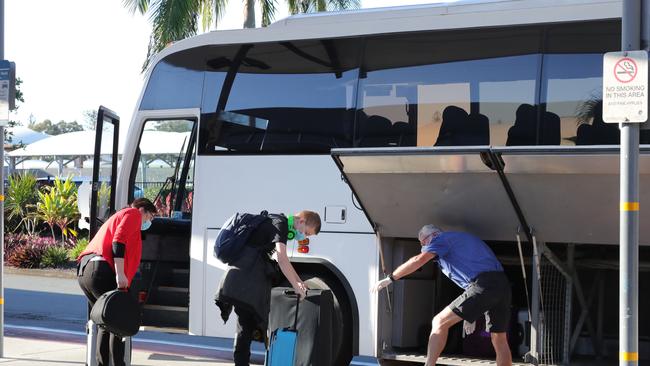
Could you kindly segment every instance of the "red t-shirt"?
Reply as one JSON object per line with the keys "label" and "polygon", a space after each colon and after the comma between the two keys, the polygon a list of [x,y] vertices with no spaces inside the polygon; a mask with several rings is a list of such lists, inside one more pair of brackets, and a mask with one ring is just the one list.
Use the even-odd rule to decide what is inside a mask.
{"label": "red t-shirt", "polygon": [[126,208],[117,212],[106,221],[98,231],[87,247],[80,255],[78,259],[87,254],[94,253],[103,256],[114,271],[114,262],[112,250],[112,242],[118,242],[125,245],[124,266],[124,271],[130,285],[133,278],[138,269],[140,263],[142,252],[141,227],[142,221],[142,216],[139,210],[135,208]]}

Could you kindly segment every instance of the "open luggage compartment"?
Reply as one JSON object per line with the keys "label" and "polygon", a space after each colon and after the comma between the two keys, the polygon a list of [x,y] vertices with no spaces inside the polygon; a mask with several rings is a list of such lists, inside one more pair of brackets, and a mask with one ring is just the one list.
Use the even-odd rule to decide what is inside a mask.
{"label": "open luggage compartment", "polygon": [[[568,364],[575,342],[572,331],[579,332],[585,322],[577,312],[572,316],[574,300],[578,310],[584,313],[588,305],[577,277],[573,257],[580,244],[599,245],[618,245],[618,149],[614,147],[541,147],[537,148],[437,147],[422,148],[334,149],[332,155],[381,239],[385,270],[389,271],[419,251],[416,235],[422,225],[432,223],[448,231],[468,231],[488,242],[502,262],[513,285],[513,317],[519,341],[513,345],[513,361],[522,360],[521,353],[527,353],[526,362],[538,364]],[[387,296],[385,291],[379,294],[378,313],[378,358],[421,362],[431,317],[460,293],[434,266],[395,284]],[[492,357],[484,356],[481,361],[463,355],[462,340],[450,333],[448,344],[438,364],[460,365],[483,364]],[[640,161],[641,187],[650,183],[650,155],[643,148]],[[650,245],[650,225],[640,224],[640,245]],[[650,192],[641,191],[641,203],[650,202]],[[519,236],[523,253],[520,258],[517,242]],[[529,307],[532,323],[527,323]]]}

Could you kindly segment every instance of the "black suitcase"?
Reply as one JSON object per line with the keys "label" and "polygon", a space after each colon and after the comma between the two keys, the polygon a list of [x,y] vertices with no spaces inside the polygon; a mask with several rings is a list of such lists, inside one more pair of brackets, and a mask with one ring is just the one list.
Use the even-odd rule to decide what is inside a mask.
{"label": "black suitcase", "polygon": [[105,293],[99,297],[93,306],[90,313],[90,319],[98,325],[103,327],[110,332],[123,337],[129,337],[135,335],[138,331],[141,324],[141,315],[140,306],[132,295],[125,291],[116,289]]}
{"label": "black suitcase", "polygon": [[[332,366],[333,358],[332,322],[333,316],[333,297],[330,290],[308,290],[306,298],[301,301],[297,321],[297,342],[294,366]],[[294,325],[296,310],[296,299],[292,288],[277,287],[272,289],[271,298],[271,307],[269,321],[269,332],[271,333],[279,329],[289,328]]]}

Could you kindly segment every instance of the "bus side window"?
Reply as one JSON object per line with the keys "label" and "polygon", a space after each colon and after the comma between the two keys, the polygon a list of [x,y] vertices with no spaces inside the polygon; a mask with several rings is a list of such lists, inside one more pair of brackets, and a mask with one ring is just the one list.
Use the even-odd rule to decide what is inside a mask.
{"label": "bus side window", "polygon": [[[145,123],[139,144],[140,153],[134,178],[132,190],[134,198],[143,197],[150,199],[158,209],[158,215],[163,217],[184,218],[191,217],[193,202],[193,193],[194,145],[190,139],[195,122],[191,120],[149,120]],[[185,159],[188,153],[191,154],[189,160]],[[186,161],[190,162],[188,166],[184,167]],[[184,177],[183,171],[188,172]]]}
{"label": "bus side window", "polygon": [[[488,37],[485,32],[466,31],[372,36],[367,38],[362,60],[364,77],[360,79],[355,143],[359,146],[461,146],[482,145],[506,145],[509,129],[514,123],[515,110],[522,104],[535,104],[540,58],[538,45],[540,33],[538,28],[517,30],[491,30]],[[533,142],[537,130],[533,125]]]}

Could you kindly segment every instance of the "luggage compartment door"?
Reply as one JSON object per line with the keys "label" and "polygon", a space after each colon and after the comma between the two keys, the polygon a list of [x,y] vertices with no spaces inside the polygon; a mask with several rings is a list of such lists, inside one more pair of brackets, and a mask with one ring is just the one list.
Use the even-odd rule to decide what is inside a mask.
{"label": "luggage compartment door", "polygon": [[[619,245],[619,232],[620,150],[618,146],[601,146],[567,147],[548,146],[544,147],[518,148],[512,147],[491,149],[503,162],[504,172],[516,198],[528,222],[533,228],[539,240],[550,243],[602,244]],[[640,206],[645,207],[650,204],[650,191],[643,188],[650,186],[650,147],[643,147],[641,151],[639,161]],[[639,229],[640,245],[650,245],[650,217],[641,214]]]}
{"label": "luggage compartment door", "polygon": [[396,148],[338,149],[332,150],[332,155],[355,194],[371,222],[383,236],[402,238],[416,238],[419,230],[423,225],[432,223],[446,230],[471,232],[485,240],[514,240],[518,227],[517,217],[497,172],[490,167],[490,147]]}
{"label": "luggage compartment door", "polygon": [[[513,241],[521,224],[515,213],[514,204],[519,206],[523,216],[540,241],[548,243],[602,244],[619,245],[619,168],[620,152],[618,146],[539,146],[541,147],[463,148],[335,149],[332,154],[348,183],[352,188],[369,218],[383,236],[408,238],[417,236],[417,232],[422,225],[432,223],[446,230],[470,231],[484,240]],[[642,189],[650,184],[650,146],[642,146],[639,159],[640,205],[650,204],[650,191]],[[650,245],[650,218],[640,217],[640,245]],[[506,182],[501,181],[498,169],[492,169],[496,161]],[[512,189],[512,197],[507,195],[504,183]]]}

